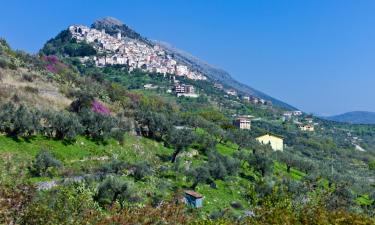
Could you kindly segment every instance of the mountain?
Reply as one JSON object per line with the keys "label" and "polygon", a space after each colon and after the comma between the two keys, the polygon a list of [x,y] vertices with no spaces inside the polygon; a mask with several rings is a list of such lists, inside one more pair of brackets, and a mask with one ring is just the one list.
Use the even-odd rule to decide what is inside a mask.
{"label": "mountain", "polygon": [[[186,73],[192,73],[191,77],[201,79],[202,77],[206,77],[210,80],[214,82],[223,84],[227,89],[235,89],[240,95],[248,95],[263,99],[272,102],[274,105],[288,109],[295,109],[294,107],[286,103],[272,97],[245,84],[236,81],[229,73],[224,70],[211,65],[196,57],[165,42],[159,41],[152,41],[144,37],[117,19],[110,17],[105,17],[107,18],[100,19],[94,22],[91,26],[91,28],[99,31],[105,31],[105,33],[115,37],[120,34],[123,40],[131,41],[135,40],[139,43],[143,43],[150,48],[136,49],[142,51],[146,50],[152,52],[155,46],[159,47],[167,53],[166,57],[171,57],[181,65],[179,70],[181,74]],[[169,71],[168,67],[157,72]],[[160,51],[155,53],[159,56],[162,54]],[[135,61],[140,61],[138,56]],[[187,70],[184,66],[188,66]]]}
{"label": "mountain", "polygon": [[105,30],[106,33],[111,35],[114,36],[118,34],[120,32],[123,37],[127,37],[127,38],[139,40],[150,45],[152,44],[149,40],[143,37],[138,33],[118,19],[111,17],[104,17],[106,18],[99,19],[94,22],[91,26],[91,28],[101,31],[101,30]]}
{"label": "mountain", "polygon": [[181,50],[166,42],[160,41],[154,41],[154,43],[163,47],[168,53],[173,55],[177,60],[183,62],[193,68],[201,72],[212,80],[216,82],[221,83],[227,86],[237,90],[245,95],[249,95],[264,99],[271,102],[275,105],[288,109],[296,109],[296,108],[286,103],[272,97],[245,84],[241,83],[236,80],[226,71],[222,69],[212,65],[182,50]]}
{"label": "mountain", "polygon": [[375,124],[375,112],[359,111],[352,111],[354,112],[349,112],[342,114],[333,116],[325,117],[325,119],[331,120],[333,121],[350,123],[355,124]]}

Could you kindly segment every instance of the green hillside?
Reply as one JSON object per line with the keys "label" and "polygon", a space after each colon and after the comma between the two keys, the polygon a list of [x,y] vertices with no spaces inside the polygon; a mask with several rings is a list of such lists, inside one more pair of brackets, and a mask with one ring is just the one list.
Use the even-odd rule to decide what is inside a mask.
{"label": "green hillside", "polygon": [[[234,96],[229,96],[214,86],[215,82],[210,80],[191,80],[183,77],[173,78],[172,74],[165,75],[137,70],[130,71],[126,66],[112,66],[98,67],[90,63],[82,64],[78,57],[86,54],[85,49],[92,52],[90,47],[61,39],[60,35],[46,45],[53,55],[32,55],[12,50],[3,39],[0,43],[0,144],[0,223],[9,224],[262,224],[373,224],[375,201],[374,179],[375,175],[375,127],[370,125],[352,125],[327,121],[304,114],[288,119],[282,117],[287,110],[276,106],[254,104]],[[175,79],[184,84],[194,86],[199,98],[178,97],[169,91],[173,86]],[[255,138],[267,133],[283,138],[284,151],[273,151],[270,145],[262,145]],[[196,208],[183,202],[185,190],[192,190],[204,196],[202,207]],[[253,115],[251,130],[241,130],[232,124],[237,115]],[[314,125],[314,131],[301,131],[301,125]],[[79,54],[67,54],[66,49],[80,50]],[[146,89],[145,84],[150,84],[157,88]],[[360,146],[366,151],[359,151],[356,146]]]}

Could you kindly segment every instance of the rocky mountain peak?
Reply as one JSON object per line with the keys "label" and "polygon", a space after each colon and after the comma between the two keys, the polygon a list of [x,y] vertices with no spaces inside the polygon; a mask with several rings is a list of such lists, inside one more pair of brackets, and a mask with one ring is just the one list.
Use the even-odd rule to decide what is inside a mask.
{"label": "rocky mountain peak", "polygon": [[144,42],[149,43],[147,39],[142,37],[141,35],[132,29],[121,21],[115,18],[111,17],[104,17],[106,18],[99,19],[94,22],[90,27],[99,30],[105,30],[106,33],[113,36],[118,35],[116,34],[121,33],[122,37],[128,37],[128,38],[140,40]]}
{"label": "rocky mountain peak", "polygon": [[93,26],[121,26],[125,24],[121,21],[113,17],[104,17],[106,18],[102,18],[97,20],[93,23]]}

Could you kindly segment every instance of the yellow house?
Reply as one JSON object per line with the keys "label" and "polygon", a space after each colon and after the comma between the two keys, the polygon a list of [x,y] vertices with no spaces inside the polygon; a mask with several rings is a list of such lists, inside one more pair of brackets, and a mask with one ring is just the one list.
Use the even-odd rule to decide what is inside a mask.
{"label": "yellow house", "polygon": [[271,134],[267,134],[260,136],[255,139],[260,142],[262,144],[269,144],[274,151],[283,151],[283,138],[279,136]]}

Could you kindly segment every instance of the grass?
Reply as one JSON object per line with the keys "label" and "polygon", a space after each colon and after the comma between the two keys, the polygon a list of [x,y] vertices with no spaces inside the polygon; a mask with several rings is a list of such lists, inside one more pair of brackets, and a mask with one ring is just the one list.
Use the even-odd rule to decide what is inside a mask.
{"label": "grass", "polygon": [[241,193],[245,193],[244,187],[245,185],[239,185],[243,183],[248,183],[248,181],[244,179],[240,178],[236,178],[232,180],[223,181],[219,180],[215,181],[216,188],[212,188],[208,185],[199,185],[195,190],[204,196],[202,211],[207,212],[212,212],[221,210],[226,209],[231,209],[231,202],[239,202],[244,208],[248,207],[248,203],[244,199]]}
{"label": "grass", "polygon": [[229,155],[229,156],[234,154],[237,150],[238,148],[237,146],[233,144],[228,142],[227,144],[218,143],[216,146],[216,148],[218,151],[220,153],[224,155]]}
{"label": "grass", "polygon": [[0,154],[5,153],[10,153],[25,157],[26,158],[32,158],[43,148],[47,149],[53,153],[55,157],[62,161],[68,161],[72,160],[81,159],[93,155],[98,155],[102,152],[104,152],[104,145],[98,145],[93,142],[82,137],[77,138],[75,142],[71,144],[64,144],[64,142],[43,137],[39,136],[36,136],[29,139],[15,139],[4,136],[0,136]]}
{"label": "grass", "polygon": [[358,205],[361,205],[366,206],[371,205],[374,201],[375,200],[371,200],[368,195],[363,195],[359,197],[355,200]]}
{"label": "grass", "polygon": [[287,172],[287,168],[286,164],[283,164],[279,162],[275,161],[274,164],[274,169],[276,173],[278,172],[289,176],[293,179],[296,180],[300,180],[307,175],[303,172],[294,168],[291,168],[290,173]]}
{"label": "grass", "polygon": [[137,137],[130,134],[125,134],[125,142],[122,146],[112,139],[105,144],[97,143],[83,137],[79,137],[72,143],[67,144],[62,141],[48,138],[40,136],[36,136],[29,139],[15,139],[5,136],[0,136],[0,154],[11,153],[27,158],[32,158],[43,148],[44,148],[50,151],[60,160],[66,163],[87,159],[91,157],[109,156],[110,157],[114,156],[123,158],[127,161],[132,162],[139,160],[155,160],[155,155],[166,155],[171,154],[173,150],[165,147],[160,143],[141,137]]}

